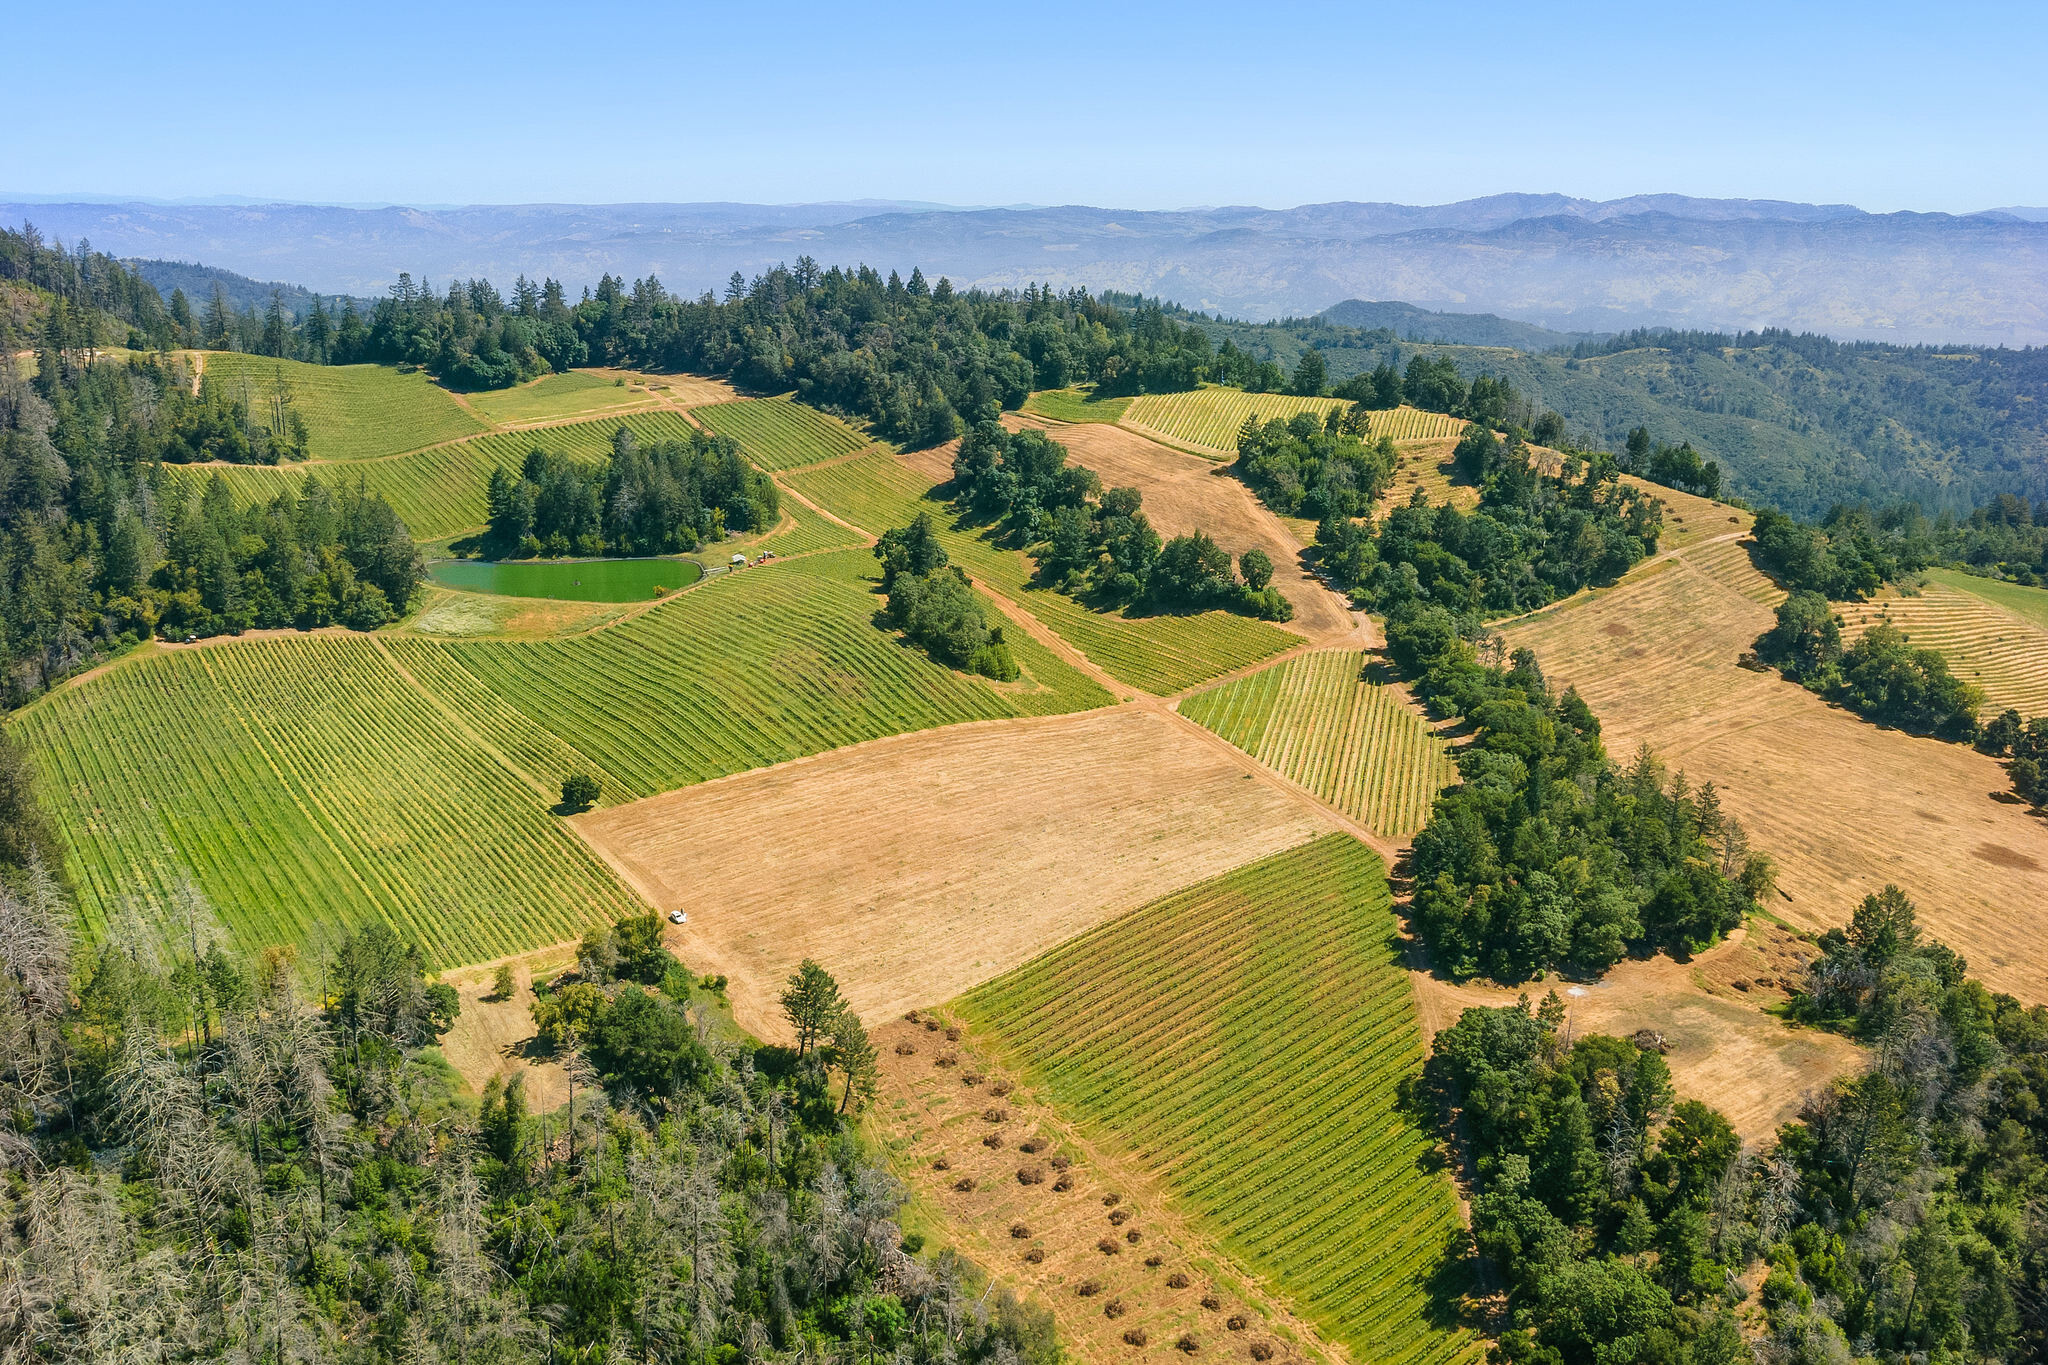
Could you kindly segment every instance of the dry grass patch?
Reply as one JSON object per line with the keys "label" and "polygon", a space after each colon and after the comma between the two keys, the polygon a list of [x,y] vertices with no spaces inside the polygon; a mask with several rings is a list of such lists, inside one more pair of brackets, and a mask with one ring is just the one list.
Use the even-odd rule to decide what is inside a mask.
{"label": "dry grass patch", "polygon": [[515,1075],[523,1075],[527,1105],[531,1112],[548,1112],[567,1101],[568,1075],[556,1061],[533,1054],[535,1031],[532,1016],[532,979],[537,969],[543,973],[571,961],[571,947],[561,947],[512,961],[514,991],[502,999],[494,995],[495,966],[479,966],[442,974],[442,980],[457,990],[462,1007],[455,1023],[438,1042],[444,1056],[474,1092],[480,1093],[493,1078],[508,1081]]}
{"label": "dry grass patch", "polygon": [[1727,807],[1781,866],[1779,914],[1806,928],[1843,924],[1859,899],[1890,881],[1916,900],[1925,926],[1965,954],[1975,975],[2032,1003],[2048,997],[2048,824],[1994,798],[2010,786],[1998,763],[1961,746],[1882,729],[1775,676],[1740,669],[1735,661],[1773,621],[1770,604],[1780,596],[1736,542],[1719,542],[1648,565],[1610,591],[1564,604],[1506,628],[1509,645],[1533,647],[1554,684],[1575,684],[1602,720],[1609,752],[1625,757],[1643,742],[1696,781],[1713,780]]}
{"label": "dry grass patch", "polygon": [[[1778,981],[1795,979],[1816,950],[1810,942],[1764,920],[1754,920],[1725,942],[1683,964],[1666,956],[1624,961],[1595,983],[1552,982],[1570,1009],[1569,1028],[1580,1034],[1595,1032],[1629,1038],[1644,1029],[1661,1037],[1678,1092],[1720,1109],[1747,1141],[1763,1143],[1796,1114],[1805,1093],[1861,1068],[1866,1057],[1856,1044],[1836,1034],[1788,1025],[1766,1011],[1788,995]],[[1541,995],[1542,985],[1505,989],[1476,982],[1459,985],[1415,971],[1412,975],[1423,1025],[1432,1037],[1468,1007],[1512,1005],[1519,994]]]}
{"label": "dry grass patch", "polygon": [[1171,449],[1142,436],[1109,424],[1061,424],[1016,414],[1005,417],[1011,429],[1035,425],[1068,449],[1071,461],[1096,471],[1105,487],[1134,487],[1143,495],[1145,513],[1163,538],[1204,530],[1234,557],[1255,546],[1267,553],[1274,563],[1274,584],[1296,608],[1290,627],[1317,640],[1350,634],[1359,620],[1345,600],[1309,575],[1300,562],[1304,545],[1245,485],[1211,461]]}
{"label": "dry grass patch", "polygon": [[727,974],[736,1020],[761,1037],[786,1036],[776,998],[790,969],[807,955],[831,968],[854,1007],[871,1021],[952,996],[1089,927],[1176,888],[1299,843],[1333,827],[1328,813],[1249,778],[1241,764],[1163,715],[1124,707],[1041,721],[968,726],[848,748],[582,816],[574,824],[611,865],[660,910],[686,909],[691,919],[672,941],[693,968]]}

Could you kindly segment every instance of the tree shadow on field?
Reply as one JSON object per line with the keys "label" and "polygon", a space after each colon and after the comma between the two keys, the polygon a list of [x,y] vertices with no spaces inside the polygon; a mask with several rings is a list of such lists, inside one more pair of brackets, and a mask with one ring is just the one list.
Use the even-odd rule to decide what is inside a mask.
{"label": "tree shadow on field", "polygon": [[1424,1318],[1432,1327],[1444,1331],[1463,1329],[1482,1332],[1490,1329],[1493,1314],[1486,1302],[1474,1296],[1487,1277],[1469,1231],[1461,1225],[1446,1232],[1438,1245],[1436,1256],[1418,1285],[1424,1296]]}

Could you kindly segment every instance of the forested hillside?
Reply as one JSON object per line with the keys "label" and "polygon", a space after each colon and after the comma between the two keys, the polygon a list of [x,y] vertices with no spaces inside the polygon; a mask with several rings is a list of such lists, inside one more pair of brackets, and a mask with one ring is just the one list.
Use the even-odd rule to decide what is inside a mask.
{"label": "forested hillside", "polygon": [[1915,499],[1931,511],[1967,512],[2003,493],[2048,497],[2048,350],[1907,347],[1786,333],[1639,333],[1547,352],[1406,342],[1391,329],[1363,330],[1314,319],[1250,325],[1183,315],[1211,336],[1291,374],[1310,349],[1322,355],[1333,383],[1388,363],[1400,370],[1417,354],[1453,359],[1467,380],[1482,373],[1506,380],[1536,408],[1557,410],[1583,445],[1617,449],[1636,426],[1646,426],[1659,441],[1692,443],[1720,462],[1734,495],[1811,517],[1838,501]]}

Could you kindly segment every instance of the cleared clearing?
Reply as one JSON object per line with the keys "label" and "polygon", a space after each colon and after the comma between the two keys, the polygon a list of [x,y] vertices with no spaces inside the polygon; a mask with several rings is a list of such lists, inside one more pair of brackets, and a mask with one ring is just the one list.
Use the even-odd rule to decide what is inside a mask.
{"label": "cleared clearing", "polygon": [[1163,538],[1204,530],[1234,557],[1253,546],[1264,550],[1274,563],[1274,584],[1296,608],[1291,627],[1318,640],[1345,636],[1367,627],[1364,615],[1352,612],[1345,600],[1312,577],[1301,565],[1303,546],[1245,485],[1208,460],[1176,451],[1129,431],[1099,422],[1077,426],[1012,414],[1004,419],[1010,427],[1036,426],[1068,449],[1071,461],[1096,471],[1106,487],[1136,487],[1143,495],[1145,513]]}
{"label": "cleared clearing", "polygon": [[1447,745],[1396,690],[1364,680],[1370,656],[1358,651],[1318,651],[1296,657],[1180,702],[1180,712],[1387,837],[1405,837],[1423,827],[1436,793],[1457,776]]}
{"label": "cleared clearing", "polygon": [[1780,592],[1752,566],[1741,543],[1721,540],[1645,564],[1612,590],[1574,599],[1505,628],[1508,644],[1533,648],[1555,685],[1575,684],[1601,719],[1609,752],[1624,758],[1646,742],[1665,762],[1721,789],[1725,806],[1780,863],[1782,892],[1776,913],[1810,930],[1841,924],[1864,895],[1894,881],[1917,901],[1923,924],[1966,955],[1972,971],[1994,987],[2035,1003],[2048,995],[2048,825],[1997,799],[2010,787],[1998,763],[1965,747],[1884,730],[1774,675],[1739,669],[1735,660],[1769,627]]}
{"label": "cleared clearing", "polygon": [[382,365],[329,366],[228,352],[206,352],[203,357],[206,376],[238,397],[248,397],[253,411],[263,411],[281,382],[310,429],[310,453],[314,460],[354,461],[396,454],[488,430],[488,426],[422,372],[406,374]]}
{"label": "cleared clearing", "polygon": [[1804,965],[1818,954],[1813,943],[1759,917],[1721,943],[1682,964],[1665,955],[1623,961],[1594,983],[1571,984],[1563,980],[1509,989],[1474,982],[1454,984],[1419,971],[1411,973],[1425,1032],[1430,1037],[1455,1022],[1465,1007],[1513,1005],[1518,996],[1556,988],[1568,1007],[1568,1028],[1577,1033],[1598,1032],[1627,1038],[1646,1028],[1662,1037],[1678,1093],[1719,1108],[1746,1140],[1761,1145],[1771,1141],[1780,1125],[1795,1118],[1805,1096],[1837,1077],[1859,1072],[1870,1060],[1862,1046],[1836,1033],[1789,1025],[1766,1011],[1785,1002]]}
{"label": "cleared clearing", "polygon": [[[2048,715],[2048,630],[1971,589],[1986,581],[1938,570],[1912,595],[1889,592],[1869,602],[1840,604],[1836,607],[1845,624],[1845,642],[1858,637],[1878,620],[1888,620],[1906,634],[1912,646],[1940,651],[1957,676],[1983,689],[1986,716],[2012,707],[2025,716]],[[2008,585],[1988,585],[2012,592],[2040,592]]]}
{"label": "cleared clearing", "polygon": [[[920,510],[933,514],[950,557],[966,572],[1016,602],[1117,680],[1163,696],[1184,690],[1299,645],[1302,637],[1270,624],[1222,612],[1134,617],[1094,610],[1062,594],[1030,586],[1032,567],[1022,552],[998,548],[980,530],[956,528],[953,513],[942,503],[926,496],[934,488],[934,477],[885,452],[879,451],[778,476],[787,485],[835,515],[874,534],[909,523]],[[942,461],[945,456],[928,452],[921,459]]]}
{"label": "cleared clearing", "polygon": [[737,440],[747,457],[764,470],[776,471],[799,467],[857,451],[873,443],[868,437],[823,412],[784,398],[719,403],[693,409],[693,416],[711,430]]}
{"label": "cleared clearing", "polygon": [[832,969],[852,1005],[871,1021],[948,998],[1094,925],[1186,884],[1296,844],[1333,827],[1328,815],[1247,775],[1231,758],[1158,713],[1126,707],[1036,721],[955,728],[854,747],[575,818],[577,831],[653,905],[691,915],[671,940],[694,969],[728,974],[736,1021],[761,1037],[788,1036],[776,999],[786,975],[806,955]]}
{"label": "cleared clearing", "polygon": [[1220,1249],[1360,1362],[1433,1362],[1476,1358],[1480,1345],[1471,1333],[1437,1325],[1456,1309],[1431,1291],[1444,1257],[1461,1253],[1465,1233],[1450,1176],[1432,1167],[1433,1140],[1402,1113],[1401,1084],[1421,1069],[1423,1046],[1409,980],[1394,957],[1394,920],[1383,864],[1356,840],[1338,834],[1201,883],[1095,929],[964,997],[956,1006],[988,1051],[1027,1079],[1080,1133],[1153,1174],[1191,1224],[1212,1234]]}
{"label": "cleared clearing", "polygon": [[550,374],[507,389],[478,391],[463,395],[463,401],[485,420],[497,426],[591,416],[595,414],[655,406],[665,401],[636,376],[630,378],[621,373],[574,370],[559,374]]}
{"label": "cleared clearing", "polygon": [[1028,396],[1021,410],[1026,413],[1071,423],[1094,422],[1114,423],[1120,421],[1132,400],[1128,397],[1097,397],[1091,385],[1054,390],[1037,391]]}

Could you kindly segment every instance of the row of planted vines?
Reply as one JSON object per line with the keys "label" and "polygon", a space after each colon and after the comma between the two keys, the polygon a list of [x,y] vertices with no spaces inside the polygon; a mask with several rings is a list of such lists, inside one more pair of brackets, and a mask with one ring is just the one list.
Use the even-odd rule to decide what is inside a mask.
{"label": "row of planted vines", "polygon": [[180,882],[189,875],[241,948],[317,943],[349,923],[381,918],[418,940],[439,965],[488,959],[575,937],[588,922],[629,911],[636,901],[548,810],[549,801],[478,748],[413,689],[372,638],[306,637],[199,648],[137,660],[91,682],[55,693],[9,722],[40,768],[45,799],[64,836],[87,925],[98,934],[134,925],[144,934],[184,931],[172,908]]}
{"label": "row of planted vines", "polygon": [[164,908],[188,874],[242,947],[315,943],[342,923],[378,916],[416,936],[439,964],[475,962],[561,941],[638,903],[550,810],[564,776],[592,774],[610,803],[861,741],[963,721],[1089,709],[1109,696],[1029,638],[1016,645],[1026,680],[1002,687],[942,668],[874,625],[873,559],[859,548],[717,577],[609,630],[552,641],[442,642],[414,636],[300,636],[203,646],[130,659],[24,709],[9,724],[42,773],[44,796],[64,835],[90,928],[141,917],[145,934],[175,931]]}
{"label": "row of planted vines", "polygon": [[807,465],[856,451],[872,443],[869,438],[827,414],[786,399],[757,399],[718,403],[695,408],[692,414],[710,430],[737,440],[748,458],[763,469],[774,471]]}
{"label": "row of planted vines", "polygon": [[[932,514],[952,562],[1014,601],[1118,681],[1161,695],[1176,693],[1299,644],[1302,638],[1271,624],[1218,611],[1189,615],[1132,616],[1095,610],[1063,594],[1031,585],[1032,564],[1022,553],[996,546],[978,529],[954,529],[954,514],[928,496],[931,480],[883,451],[781,476],[784,482],[837,515],[874,533],[907,524],[921,511]],[[1013,644],[1021,632],[1010,631]]]}
{"label": "row of planted vines", "polygon": [[1184,700],[1181,712],[1379,832],[1396,838],[1412,834],[1426,822],[1434,796],[1457,775],[1447,745],[1395,689],[1365,680],[1367,656],[1353,650],[1309,653]]}
{"label": "row of planted vines", "polygon": [[1382,863],[1350,837],[1337,834],[1203,882],[1085,934],[963,997],[959,1010],[992,1051],[1016,1068],[1089,1137],[1131,1154],[1239,1261],[1361,1362],[1433,1362],[1475,1359],[1479,1346],[1468,1332],[1438,1324],[1462,1226],[1452,1184],[1431,1162],[1432,1140],[1401,1111],[1400,1086],[1420,1069],[1424,1050],[1406,974],[1393,956],[1394,920]]}
{"label": "row of planted vines", "polygon": [[565,425],[485,435],[387,458],[295,466],[167,467],[173,476],[197,490],[218,474],[237,504],[266,503],[282,492],[296,492],[302,480],[312,474],[331,484],[360,484],[389,501],[416,540],[432,540],[481,526],[486,518],[485,491],[493,467],[520,468],[529,452],[538,447],[594,463],[609,454],[615,433],[623,424],[642,442],[688,438],[688,419],[675,411],[658,410]]}

